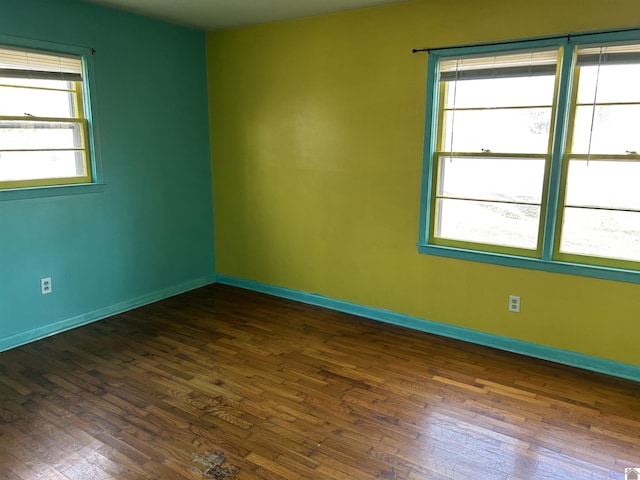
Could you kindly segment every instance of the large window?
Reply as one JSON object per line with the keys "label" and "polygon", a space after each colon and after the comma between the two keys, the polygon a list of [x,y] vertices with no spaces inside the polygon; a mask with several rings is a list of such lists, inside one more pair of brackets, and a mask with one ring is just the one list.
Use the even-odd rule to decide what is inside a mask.
{"label": "large window", "polygon": [[429,57],[422,206],[419,247],[420,252],[553,270],[559,265],[570,268],[577,265],[632,271],[640,270],[640,64],[640,40],[603,40],[604,36],[580,35],[578,39],[550,39],[489,46],[431,50]]}
{"label": "large window", "polygon": [[88,109],[85,103],[85,85],[83,71],[83,59],[78,56],[4,46],[0,46],[0,189],[9,189],[83,183],[89,183],[93,180],[87,115]]}

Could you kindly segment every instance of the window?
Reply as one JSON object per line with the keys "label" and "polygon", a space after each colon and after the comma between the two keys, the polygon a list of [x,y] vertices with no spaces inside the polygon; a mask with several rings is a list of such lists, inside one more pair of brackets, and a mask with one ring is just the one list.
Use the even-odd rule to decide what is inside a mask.
{"label": "window", "polygon": [[4,46],[0,46],[0,189],[8,189],[84,183],[92,183],[92,170],[88,123],[88,108],[85,102],[85,87],[82,56],[78,56]]}
{"label": "window", "polygon": [[601,41],[608,35],[581,35],[572,37],[430,51],[429,58],[422,203],[419,248],[424,253],[567,272],[574,266],[596,266],[599,273],[604,269],[640,270],[640,88],[640,40]]}

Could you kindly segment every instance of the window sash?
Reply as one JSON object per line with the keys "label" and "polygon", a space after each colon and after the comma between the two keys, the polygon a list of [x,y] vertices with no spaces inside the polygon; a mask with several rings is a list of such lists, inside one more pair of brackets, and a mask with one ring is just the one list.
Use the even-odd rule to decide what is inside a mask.
{"label": "window sash", "polygon": [[[15,121],[22,121],[37,125],[39,123],[47,129],[46,125],[65,124],[78,126],[79,140],[79,147],[61,148],[49,148],[45,145],[41,148],[4,148],[0,144],[0,157],[4,153],[19,152],[36,152],[77,151],[82,153],[81,174],[71,176],[65,175],[54,175],[43,178],[32,178],[16,180],[0,180],[0,190],[20,188],[25,188],[71,184],[89,183],[93,181],[89,143],[89,137],[88,122],[84,112],[83,89],[83,82],[76,81],[72,83],[72,96],[74,104],[75,118],[40,117],[31,115],[19,116],[0,116],[0,120]],[[48,88],[28,87],[34,90],[46,90]],[[35,78],[33,77],[20,77],[24,78]],[[59,81],[62,78],[54,78]],[[37,126],[33,130],[38,130]]]}
{"label": "window sash", "polygon": [[[434,178],[433,191],[431,202],[432,220],[429,226],[429,240],[431,244],[436,245],[484,251],[503,254],[537,258],[540,254],[543,237],[543,225],[546,208],[546,200],[543,189],[548,177],[550,155],[524,154],[463,153],[437,152],[432,167],[432,177]],[[500,159],[514,161],[540,160],[544,162],[541,182],[540,186],[541,190],[539,200],[526,201],[510,200],[503,200],[475,195],[464,196],[447,194],[443,192],[443,163],[457,159],[470,158],[475,160],[490,159]],[[510,209],[533,208],[539,210],[538,219],[535,226],[536,231],[533,235],[535,245],[528,247],[515,244],[518,242],[499,241],[492,243],[484,243],[468,238],[444,236],[439,232],[443,219],[441,215],[444,201],[453,201],[475,203],[477,211],[480,204],[491,205],[497,208]],[[507,232],[509,231],[508,224],[503,224]]]}

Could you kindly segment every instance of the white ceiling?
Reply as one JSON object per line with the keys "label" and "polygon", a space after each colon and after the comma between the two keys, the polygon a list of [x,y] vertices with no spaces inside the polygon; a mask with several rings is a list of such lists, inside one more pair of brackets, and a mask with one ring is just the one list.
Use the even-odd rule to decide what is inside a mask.
{"label": "white ceiling", "polygon": [[402,2],[407,0],[88,0],[88,1],[136,13],[203,30],[215,30],[315,15]]}

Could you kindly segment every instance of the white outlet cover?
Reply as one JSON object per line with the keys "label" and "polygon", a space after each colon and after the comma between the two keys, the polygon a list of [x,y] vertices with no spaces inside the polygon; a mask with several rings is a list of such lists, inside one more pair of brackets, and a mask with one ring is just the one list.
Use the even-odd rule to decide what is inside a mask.
{"label": "white outlet cover", "polygon": [[510,295],[509,298],[509,307],[508,307],[510,312],[514,312],[516,313],[520,312],[520,297],[515,295]]}
{"label": "white outlet cover", "polygon": [[52,293],[52,282],[51,277],[45,277],[47,278],[42,278],[40,282],[41,288],[41,294],[44,294],[43,295]]}

